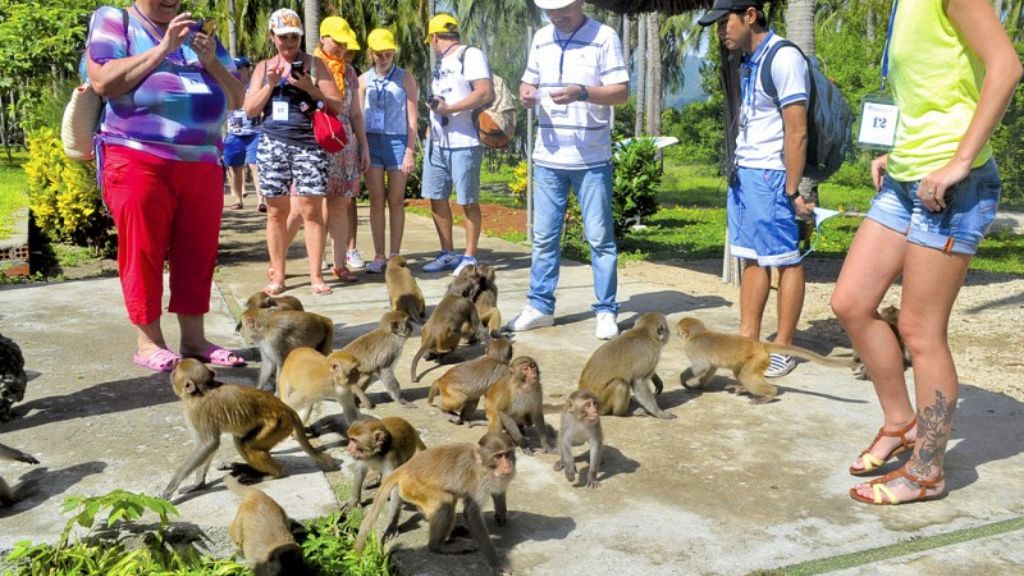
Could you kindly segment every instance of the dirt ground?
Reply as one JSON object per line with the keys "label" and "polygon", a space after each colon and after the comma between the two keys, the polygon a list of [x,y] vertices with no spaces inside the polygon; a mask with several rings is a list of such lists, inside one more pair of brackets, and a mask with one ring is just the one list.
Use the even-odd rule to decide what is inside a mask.
{"label": "dirt ground", "polygon": [[[1024,277],[971,271],[955,305],[950,319],[949,338],[961,381],[1024,401]],[[812,259],[807,262],[807,291],[797,342],[821,350],[823,341],[834,347],[850,348],[849,340],[829,309],[829,301],[842,261],[833,259]],[[721,260],[681,261],[631,262],[625,267],[625,275],[648,282],[656,283],[689,294],[716,295],[738,303],[738,287],[721,282]],[[482,205],[482,228],[489,233],[525,232],[525,211],[494,205]],[[775,322],[774,305],[771,301],[766,311],[763,337],[772,336]],[[900,288],[898,284],[889,291],[883,305],[899,305]],[[407,204],[428,207],[428,200],[412,200]]]}

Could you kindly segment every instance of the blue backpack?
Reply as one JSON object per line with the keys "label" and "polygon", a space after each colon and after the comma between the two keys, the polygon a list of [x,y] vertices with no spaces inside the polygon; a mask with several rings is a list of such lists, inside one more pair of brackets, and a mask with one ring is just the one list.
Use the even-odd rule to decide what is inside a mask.
{"label": "blue backpack", "polygon": [[771,76],[771,65],[777,50],[787,46],[795,47],[808,63],[809,77],[809,93],[807,126],[808,134],[806,161],[803,176],[819,181],[824,180],[836,172],[850,154],[852,147],[852,111],[837,86],[822,73],[817,59],[813,57],[808,58],[795,44],[788,40],[781,40],[769,49],[761,64],[761,83],[765,92],[781,110],[777,89]]}

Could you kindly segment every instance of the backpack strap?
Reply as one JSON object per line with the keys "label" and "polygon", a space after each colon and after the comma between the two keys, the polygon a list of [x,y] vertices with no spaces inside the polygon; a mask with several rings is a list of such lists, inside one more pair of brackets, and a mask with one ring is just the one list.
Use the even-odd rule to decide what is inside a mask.
{"label": "backpack strap", "polygon": [[772,99],[777,108],[781,108],[778,96],[778,92],[771,73],[771,69],[775,56],[779,49],[786,47],[791,47],[797,50],[806,61],[806,57],[803,52],[797,45],[786,39],[782,39],[770,48],[763,58],[759,66],[760,72],[760,78],[763,90],[768,97]]}

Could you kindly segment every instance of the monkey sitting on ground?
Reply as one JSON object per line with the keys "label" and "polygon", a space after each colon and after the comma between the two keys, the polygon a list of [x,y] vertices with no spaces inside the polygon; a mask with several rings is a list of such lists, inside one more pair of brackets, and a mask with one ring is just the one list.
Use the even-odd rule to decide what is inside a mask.
{"label": "monkey sitting on ground", "polygon": [[356,421],[359,417],[359,411],[355,403],[355,391],[359,377],[359,363],[357,359],[343,350],[335,351],[326,357],[319,351],[306,347],[300,347],[292,351],[285,360],[279,379],[278,392],[280,399],[297,413],[304,424],[308,421],[314,405],[327,398],[334,398],[342,408],[346,426]]}
{"label": "monkey sitting on ground", "polygon": [[[495,281],[496,272],[492,266],[472,266],[465,266],[460,275],[465,276],[468,282],[475,283],[475,294],[472,298],[481,323],[486,327],[492,337],[497,337],[501,332],[502,327],[500,311],[497,307],[498,288]],[[463,324],[463,336],[471,341],[475,336],[469,324]]]}
{"label": "monkey sitting on ground", "polygon": [[419,452],[383,481],[360,527],[354,548],[360,554],[385,502],[389,502],[386,528],[381,537],[383,542],[396,534],[402,500],[414,504],[429,522],[428,550],[435,553],[458,554],[472,551],[473,547],[464,542],[448,542],[455,524],[456,503],[463,502],[463,515],[478,550],[492,568],[503,570],[482,516],[482,508],[488,495],[494,502],[496,523],[503,527],[507,521],[506,491],[515,474],[515,447],[504,434],[486,433],[477,444],[461,443],[438,446]]}
{"label": "monkey sitting on ground", "polygon": [[577,470],[572,450],[573,446],[579,446],[585,443],[589,443],[589,465],[587,487],[594,488],[599,486],[598,476],[600,463],[602,462],[603,434],[600,419],[600,408],[598,400],[592,393],[577,389],[567,399],[561,415],[561,427],[558,434],[558,446],[560,457],[554,464],[554,471],[563,471],[567,480],[572,483],[576,481]]}
{"label": "monkey sitting on ground", "polygon": [[301,546],[297,544],[290,530],[291,522],[284,510],[276,501],[258,488],[243,486],[234,477],[228,476],[223,480],[228,489],[242,499],[228,530],[230,539],[242,551],[247,563],[257,576],[313,576],[317,574],[304,559]]}
{"label": "monkey sitting on ground", "polygon": [[[634,414],[646,413],[664,419],[673,419],[677,416],[663,410],[656,404],[655,393],[662,393],[663,383],[656,373],[662,350],[670,335],[665,315],[657,313],[645,313],[638,318],[633,328],[625,331],[597,349],[584,367],[579,383],[579,389],[591,392],[598,399],[602,415],[612,414],[618,416],[626,416],[632,394],[641,406]],[[654,394],[648,386],[648,380],[654,387]]]}
{"label": "monkey sitting on ground", "polygon": [[276,478],[283,475],[281,467],[270,455],[269,450],[289,435],[293,435],[300,447],[326,471],[338,470],[338,466],[328,454],[319,452],[308,442],[301,420],[295,412],[271,393],[248,387],[221,383],[214,380],[215,374],[202,363],[194,359],[183,359],[171,374],[171,382],[175,392],[180,398],[187,422],[195,440],[195,449],[178,469],[162,494],[163,499],[170,499],[184,478],[194,469],[196,483],[184,491],[191,492],[204,488],[206,475],[212,458],[220,444],[221,433],[232,434],[236,448],[247,464],[258,471]]}
{"label": "monkey sitting on ground", "polygon": [[[753,403],[768,403],[774,400],[777,388],[766,381],[764,374],[770,363],[769,354],[774,351],[817,362],[827,366],[852,368],[852,362],[828,358],[802,348],[758,341],[744,336],[718,333],[707,329],[701,321],[688,316],[678,322],[677,331],[691,366],[682,372],[680,379],[683,386],[689,389],[703,388],[714,376],[718,367],[731,369],[739,384],[726,386],[728,390],[738,393],[745,392],[752,396]],[[696,374],[699,382],[694,386],[689,385],[689,381]]]}
{"label": "monkey sitting on ground", "polygon": [[389,257],[385,273],[385,279],[392,311],[400,311],[405,313],[411,321],[421,325],[425,322],[425,301],[422,293],[414,277],[408,268],[405,258],[399,255]]}
{"label": "monkey sitting on ground", "polygon": [[383,314],[378,328],[357,338],[342,348],[358,360],[359,379],[354,391],[363,406],[369,409],[374,408],[374,404],[364,392],[372,382],[379,377],[392,400],[407,408],[416,408],[413,403],[401,397],[401,389],[393,370],[406,340],[413,331],[408,315],[401,311],[394,311]]}
{"label": "monkey sitting on ground", "polygon": [[416,430],[404,419],[397,417],[390,417],[379,420],[368,418],[357,421],[348,428],[347,435],[349,440],[347,451],[356,461],[356,466],[351,497],[341,507],[342,514],[360,504],[363,485],[368,469],[376,470],[382,479],[386,479],[394,470],[406,462],[419,450],[426,450],[425,446]]}
{"label": "monkey sitting on ground", "polygon": [[[304,307],[299,299],[293,296],[284,295],[278,296],[271,296],[261,291],[259,291],[250,296],[245,303],[245,310],[260,309],[271,309],[277,311],[304,311]],[[235,329],[236,333],[240,331],[242,326],[242,321],[240,317]]]}
{"label": "monkey sitting on ground", "polygon": [[514,359],[506,376],[497,381],[487,392],[485,399],[485,407],[489,432],[497,434],[503,431],[528,455],[532,455],[533,451],[522,430],[530,424],[538,429],[542,444],[545,453],[554,453],[554,449],[543,416],[543,395],[539,367],[531,357],[522,356]]}
{"label": "monkey sitting on ground", "polygon": [[494,383],[507,375],[513,352],[512,343],[506,338],[496,338],[489,344],[484,356],[458,365],[450,369],[432,384],[427,399],[428,406],[433,405],[435,396],[440,394],[442,411],[450,421],[460,425],[472,418],[476,411],[480,400]]}
{"label": "monkey sitting on ground", "polygon": [[463,327],[467,322],[473,334],[486,344],[490,342],[490,335],[481,323],[472,300],[476,295],[480,285],[467,275],[461,274],[450,285],[448,291],[431,314],[421,331],[421,345],[413,359],[411,367],[411,382],[419,382],[420,378],[416,372],[419,359],[427,353],[427,360],[442,357],[456,349],[462,339]]}
{"label": "monkey sitting on ground", "polygon": [[[2,444],[0,444],[0,460],[6,460],[17,461],[32,464],[39,464],[38,460],[30,454]],[[16,493],[0,476],[0,506],[6,507],[16,503],[24,495]]]}
{"label": "monkey sitting on ground", "polygon": [[[908,368],[912,366],[912,361],[909,350],[906,346],[898,329],[899,314],[900,310],[894,306],[888,306],[878,311],[881,319],[888,323],[893,332],[898,343],[904,360],[904,369]],[[853,370],[855,378],[859,380],[872,380],[859,354],[855,351],[852,360],[855,364]]]}
{"label": "monkey sitting on ground", "polygon": [[241,318],[242,335],[261,349],[261,366],[258,387],[263,390],[272,391],[284,360],[293,349],[304,346],[316,349],[326,356],[333,350],[334,326],[332,319],[311,312],[299,311],[276,311],[275,309],[255,308],[244,311]]}

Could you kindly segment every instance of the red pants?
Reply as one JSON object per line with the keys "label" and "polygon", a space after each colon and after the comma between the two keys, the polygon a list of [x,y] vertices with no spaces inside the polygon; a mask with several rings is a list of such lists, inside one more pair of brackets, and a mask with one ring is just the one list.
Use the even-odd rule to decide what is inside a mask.
{"label": "red pants", "polygon": [[166,160],[148,153],[121,146],[107,145],[104,150],[102,183],[104,199],[112,214],[118,233],[118,265],[123,294],[130,321],[136,325],[148,324],[160,318],[163,287],[163,263],[166,257],[170,264],[170,312],[188,315],[201,315],[209,311],[212,278],[217,256],[222,210],[223,168],[217,164]]}

